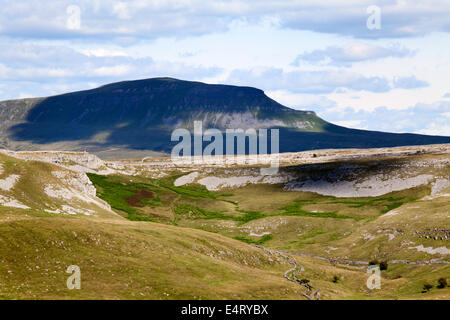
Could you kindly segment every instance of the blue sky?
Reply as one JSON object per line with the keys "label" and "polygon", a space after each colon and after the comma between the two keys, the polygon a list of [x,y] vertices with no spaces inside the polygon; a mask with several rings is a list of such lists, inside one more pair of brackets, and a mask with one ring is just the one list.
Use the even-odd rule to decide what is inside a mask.
{"label": "blue sky", "polygon": [[[76,1],[0,0],[0,100],[51,95],[94,87],[116,81],[164,76],[218,83],[255,86],[264,90],[267,95],[292,108],[313,110],[326,120],[351,127],[396,132],[412,132],[450,136],[450,1],[361,1],[281,0],[273,1],[240,0],[218,1],[183,0],[139,0],[125,1],[103,0]],[[376,5],[380,11],[380,28],[367,28],[367,21],[374,12],[367,8]]]}

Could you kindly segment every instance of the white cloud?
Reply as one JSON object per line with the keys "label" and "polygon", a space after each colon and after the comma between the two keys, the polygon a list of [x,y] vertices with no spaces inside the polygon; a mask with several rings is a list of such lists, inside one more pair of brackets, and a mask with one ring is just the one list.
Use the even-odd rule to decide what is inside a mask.
{"label": "white cloud", "polygon": [[401,110],[389,109],[385,107],[378,107],[371,111],[361,110],[355,110],[349,107],[343,109],[338,107],[324,108],[320,108],[316,109],[318,115],[330,122],[355,128],[381,131],[405,133],[405,132],[426,134],[450,136],[448,114],[450,114],[450,102],[438,101],[431,104],[417,104]]}
{"label": "white cloud", "polygon": [[382,21],[381,30],[368,30],[366,26],[367,15],[366,8],[373,4],[373,0],[353,1],[301,1],[283,0],[275,1],[229,0],[214,1],[192,0],[187,1],[173,0],[160,1],[144,0],[117,1],[113,0],[96,1],[80,0],[75,3],[81,8],[81,29],[73,30],[66,27],[68,18],[67,7],[74,4],[73,0],[50,1],[34,0],[23,2],[11,0],[2,0],[0,15],[2,34],[30,38],[71,38],[76,37],[89,38],[94,36],[98,39],[105,38],[110,40],[118,35],[138,38],[179,37],[222,32],[228,29],[233,22],[240,21],[249,24],[269,23],[284,28],[352,36],[358,38],[384,38],[417,36],[436,31],[450,32],[450,7],[446,0],[431,0],[423,3],[411,0],[395,1],[384,1],[380,4]]}
{"label": "white cloud", "polygon": [[302,93],[294,93],[284,90],[278,90],[274,91],[266,91],[265,94],[276,101],[284,105],[297,109],[306,109],[313,110],[317,107],[326,108],[331,108],[336,107],[336,102],[333,101],[327,98],[323,95],[312,94]]}
{"label": "white cloud", "polygon": [[285,71],[279,68],[263,67],[256,67],[251,69],[243,69],[233,70],[228,77],[227,82],[239,85],[255,86],[267,90],[287,90],[297,93],[330,93],[340,89],[351,89],[356,91],[385,92],[390,90],[391,88],[387,80],[381,77],[366,77],[360,74],[350,71],[342,70],[306,71],[301,70],[291,71]]}
{"label": "white cloud", "polygon": [[426,129],[421,129],[416,132],[419,133],[429,135],[436,135],[449,136],[450,138],[450,125],[443,125],[439,123],[432,123],[432,124],[425,128]]}
{"label": "white cloud", "polygon": [[115,49],[74,49],[59,45],[40,45],[34,44],[0,43],[0,76],[1,82],[0,87],[8,89],[1,91],[0,100],[17,98],[25,91],[27,95],[44,96],[71,91],[91,88],[96,85],[131,79],[138,79],[165,76],[200,80],[218,74],[222,69],[215,67],[207,67],[187,65],[185,63],[160,60],[154,60],[150,57],[144,57],[136,58]]}
{"label": "white cloud", "polygon": [[117,50],[112,50],[101,48],[96,48],[94,49],[88,49],[80,50],[80,52],[87,56],[104,57],[117,57],[122,56],[124,57],[129,55],[123,51]]}
{"label": "white cloud", "polygon": [[130,72],[132,69],[132,67],[128,65],[115,65],[117,66],[102,67],[94,69],[93,72],[95,75],[102,76],[123,76]]}
{"label": "white cloud", "polygon": [[298,65],[302,62],[305,62],[315,64],[319,63],[324,64],[329,64],[341,66],[348,66],[354,63],[359,62],[379,59],[389,57],[402,57],[411,56],[413,52],[397,44],[392,44],[389,46],[382,46],[359,42],[357,43],[352,43],[342,46],[329,46],[324,49],[320,49],[308,52],[298,55],[292,65]]}
{"label": "white cloud", "polygon": [[367,126],[364,126],[362,125],[363,121],[361,120],[343,120],[339,121],[334,121],[334,125],[335,124],[346,127],[361,129],[367,129]]}
{"label": "white cloud", "polygon": [[123,2],[118,2],[113,5],[113,13],[116,14],[119,19],[130,19],[131,17],[130,12],[129,12],[127,3]]}
{"label": "white cloud", "polygon": [[429,85],[426,81],[420,80],[418,79],[414,76],[409,76],[407,77],[395,77],[393,81],[393,85],[395,88],[408,89],[412,89],[426,87]]}

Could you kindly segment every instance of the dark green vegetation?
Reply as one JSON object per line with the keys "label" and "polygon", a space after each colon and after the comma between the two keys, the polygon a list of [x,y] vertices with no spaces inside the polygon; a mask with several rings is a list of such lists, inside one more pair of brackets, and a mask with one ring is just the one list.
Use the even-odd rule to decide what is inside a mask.
{"label": "dark green vegetation", "polygon": [[[436,288],[439,289],[443,289],[448,287],[448,286],[446,278],[441,277],[441,278],[438,279],[437,282]],[[422,291],[422,293],[426,293],[430,291],[434,287],[433,285],[429,283],[425,283],[423,286]]]}
{"label": "dark green vegetation", "polygon": [[422,294],[423,293],[425,293],[431,290],[433,287],[431,284],[427,283],[426,282],[423,286]]}
{"label": "dark green vegetation", "polygon": [[294,202],[282,208],[283,211],[284,209],[284,215],[301,216],[319,217],[324,218],[341,218],[345,219],[348,218],[352,218],[352,217],[344,215],[340,215],[335,212],[309,212],[302,209],[302,206],[306,204],[313,204],[316,202],[313,200],[307,199],[309,200],[294,200]]}
{"label": "dark green vegetation", "polygon": [[[343,200],[336,198],[330,197],[329,199],[322,202],[324,204],[342,204],[346,205],[350,208],[378,208],[380,214],[386,213],[406,203],[416,200],[419,197],[412,197],[400,196],[396,197],[388,196],[382,196],[378,197],[369,197],[352,200]],[[329,213],[329,215],[339,218],[350,218],[346,216],[336,216],[334,212]],[[303,201],[307,203],[311,201],[309,200]]]}
{"label": "dark green vegetation", "polygon": [[108,177],[99,175],[91,174],[87,174],[91,180],[96,186],[100,186],[98,193],[99,197],[108,202],[114,210],[115,209],[127,213],[130,220],[134,220],[137,216],[137,208],[131,206],[126,200],[128,198],[136,194],[138,191],[144,188],[138,184],[120,185],[116,183],[109,181]]}
{"label": "dark green vegetation", "polygon": [[361,200],[340,200],[336,199],[327,203],[338,203],[347,204],[353,208],[359,208],[371,206],[377,206],[383,208],[380,211],[382,214],[399,207],[403,204],[415,200],[414,198],[398,197],[378,197],[374,198],[364,198]]}
{"label": "dark green vegetation", "polygon": [[437,288],[442,289],[447,287],[448,286],[447,281],[445,278],[440,278],[439,277],[438,282]]}
{"label": "dark green vegetation", "polygon": [[450,142],[450,137],[439,137],[410,134],[396,134],[350,129],[331,124],[318,117],[314,112],[294,110],[280,104],[266,96],[263,91],[255,88],[224,85],[213,85],[197,82],[185,81],[169,78],[155,78],[142,80],[118,82],[93,89],[44,98],[5,101],[1,102],[0,124],[3,128],[0,143],[4,146],[12,149],[26,146],[28,150],[37,149],[51,143],[59,143],[59,147],[65,150],[87,150],[99,154],[114,146],[118,155],[125,151],[140,150],[169,152],[174,144],[170,138],[171,131],[177,127],[192,128],[194,120],[204,119],[204,129],[214,127],[222,130],[231,128],[228,121],[231,117],[240,121],[233,121],[235,128],[246,127],[246,123],[255,121],[257,128],[266,128],[271,126],[274,121],[280,122],[280,152],[286,152],[330,148],[361,148],[446,143]]}
{"label": "dark green vegetation", "polygon": [[258,240],[256,240],[256,241],[250,238],[237,236],[235,237],[234,238],[234,239],[245,242],[251,244],[261,245],[265,243],[265,242],[270,240],[274,237],[272,235],[268,235],[268,234],[263,236]]}
{"label": "dark green vegetation", "polygon": [[[88,173],[88,176],[94,184],[98,191],[97,195],[102,199],[108,202],[112,208],[127,214],[127,218],[131,220],[144,220],[148,218],[139,209],[143,207],[155,208],[165,206],[171,208],[175,219],[179,216],[194,219],[216,219],[231,220],[243,223],[271,216],[306,216],[320,218],[346,218],[351,219],[352,217],[338,214],[335,212],[310,212],[302,209],[302,205],[314,203],[314,200],[295,200],[293,204],[283,207],[280,212],[274,213],[264,213],[257,211],[240,210],[238,204],[227,199],[231,194],[215,192],[211,192],[202,186],[197,185],[189,186],[173,186],[172,182],[177,176],[160,180],[156,179],[138,179],[146,182],[129,182],[125,177],[111,176],[104,176]],[[189,203],[192,200],[201,205],[206,200],[229,203],[235,206],[235,210],[231,212],[211,210]],[[135,205],[131,204],[128,200],[144,190],[158,195],[150,199],[145,198]],[[172,193],[172,197],[167,197],[167,193]]]}

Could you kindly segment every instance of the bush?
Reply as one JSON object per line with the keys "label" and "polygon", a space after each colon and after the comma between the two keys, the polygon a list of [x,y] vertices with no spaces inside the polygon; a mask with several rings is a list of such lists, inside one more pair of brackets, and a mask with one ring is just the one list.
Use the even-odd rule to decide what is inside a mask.
{"label": "bush", "polygon": [[448,286],[447,281],[445,278],[439,278],[438,280],[438,284],[437,288],[442,289],[442,288],[446,288]]}
{"label": "bush", "polygon": [[379,264],[378,260],[371,260],[370,262],[369,260],[369,265],[378,265]]}
{"label": "bush", "polygon": [[333,283],[337,283],[339,280],[339,276],[335,275],[334,274],[332,281]]}
{"label": "bush", "polygon": [[388,265],[387,261],[382,261],[380,262],[379,260],[375,259],[370,261],[369,260],[369,265],[379,265],[381,271],[382,270],[387,270],[388,266]]}
{"label": "bush", "polygon": [[427,283],[425,284],[424,284],[422,293],[423,293],[427,292],[433,288],[433,286]]}
{"label": "bush", "polygon": [[310,281],[311,280],[305,279],[301,279],[300,282],[304,284],[308,284]]}

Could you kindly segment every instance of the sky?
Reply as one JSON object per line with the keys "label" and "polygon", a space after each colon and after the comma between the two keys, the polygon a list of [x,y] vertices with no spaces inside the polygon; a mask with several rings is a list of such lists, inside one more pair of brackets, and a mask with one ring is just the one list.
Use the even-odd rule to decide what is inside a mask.
{"label": "sky", "polygon": [[112,82],[166,76],[187,80],[258,87],[270,97],[291,108],[314,111],[325,120],[348,127],[393,132],[411,132],[436,135],[450,135],[450,0],[409,1],[405,0],[365,1],[301,0],[223,0],[219,1],[185,0],[136,0],[126,1],[104,0],[25,0],[0,0],[0,100],[46,96],[92,88]]}

